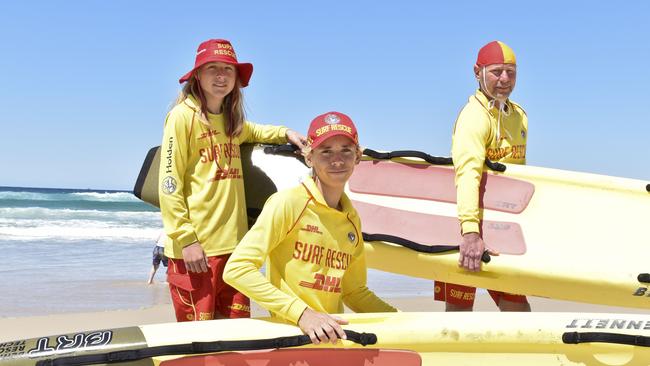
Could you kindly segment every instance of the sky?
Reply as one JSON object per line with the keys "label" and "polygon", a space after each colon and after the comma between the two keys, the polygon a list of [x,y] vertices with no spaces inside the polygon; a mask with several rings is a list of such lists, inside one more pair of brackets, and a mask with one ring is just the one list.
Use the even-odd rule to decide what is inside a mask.
{"label": "sky", "polygon": [[285,125],[304,134],[312,118],[333,109],[347,114],[356,122],[363,146],[381,150],[416,149],[438,156],[449,156],[453,122],[477,86],[472,70],[480,46],[497,39],[513,47],[518,63],[517,86],[510,98],[527,110],[529,125],[527,161],[531,165],[650,180],[650,103],[645,99],[650,81],[648,62],[650,58],[650,2],[645,0],[609,1],[480,2],[476,1],[275,1],[68,1],[4,1],[0,18],[0,140],[0,186],[132,190],[147,149],[160,144],[164,119],[180,88],[177,79],[192,68],[197,44],[212,37],[231,40],[240,61],[255,64],[250,86],[244,89],[248,121]]}

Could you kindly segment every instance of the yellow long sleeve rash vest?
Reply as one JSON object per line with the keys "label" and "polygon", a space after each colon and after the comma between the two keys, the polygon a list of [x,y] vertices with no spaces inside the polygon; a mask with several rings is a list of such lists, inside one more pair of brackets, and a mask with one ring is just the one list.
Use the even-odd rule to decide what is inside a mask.
{"label": "yellow long sleeve rash vest", "polygon": [[[346,195],[341,198],[341,211],[329,207],[312,178],[305,178],[301,185],[272,195],[266,203],[256,223],[239,244],[230,258],[224,271],[224,280],[272,313],[296,324],[306,307],[326,313],[343,313],[343,303],[356,312],[393,312],[397,310],[376,296],[367,286],[367,270],[359,216]],[[267,257],[266,278],[259,270]]]}
{"label": "yellow long sleeve rash vest", "polygon": [[469,97],[469,101],[461,111],[455,123],[452,139],[452,156],[455,168],[455,182],[457,189],[457,200],[458,216],[463,234],[470,232],[479,232],[480,215],[479,206],[479,188],[486,158],[495,161],[506,163],[526,164],[526,144],[528,132],[528,122],[526,113],[520,106],[507,99],[505,108],[501,111],[491,103],[481,90],[477,90],[475,94]]}
{"label": "yellow long sleeve rash vest", "polygon": [[175,106],[168,114],[165,122],[159,171],[159,189],[160,205],[165,231],[169,238],[165,247],[165,256],[173,258],[182,259],[182,249],[195,241],[200,242],[207,256],[215,256],[231,253],[247,231],[247,219],[240,149],[240,144],[249,142],[286,143],[286,127],[259,125],[245,121],[240,136],[226,136],[224,115],[208,114],[208,121],[200,114],[200,105],[194,97],[190,96],[183,102]]}

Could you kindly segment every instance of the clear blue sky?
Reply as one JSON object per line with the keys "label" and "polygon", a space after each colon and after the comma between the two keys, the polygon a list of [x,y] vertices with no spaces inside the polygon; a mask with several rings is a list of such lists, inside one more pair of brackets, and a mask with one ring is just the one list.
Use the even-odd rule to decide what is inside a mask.
{"label": "clear blue sky", "polygon": [[471,72],[478,48],[491,40],[502,40],[514,49],[518,62],[518,84],[511,97],[527,110],[529,118],[528,163],[534,165],[591,172],[650,180],[650,103],[647,99],[650,52],[650,1],[638,0],[620,2],[572,1],[518,2],[352,1],[88,1],[15,1],[3,3],[0,18],[0,128],[0,185],[68,188],[131,189],[147,149],[161,142],[163,119],[179,89],[178,78],[192,67],[197,44],[210,37],[231,39],[241,61],[253,62],[255,69],[249,88],[244,89],[249,121],[284,124],[303,133],[312,117],[333,109],[349,114],[359,127],[363,145],[377,149],[419,149],[435,155],[449,155],[451,129],[456,115],[476,86]]}

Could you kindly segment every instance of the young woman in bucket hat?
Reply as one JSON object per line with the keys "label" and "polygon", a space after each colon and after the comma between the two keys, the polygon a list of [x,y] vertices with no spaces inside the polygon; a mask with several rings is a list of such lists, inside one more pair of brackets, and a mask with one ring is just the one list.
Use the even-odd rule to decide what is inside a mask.
{"label": "young woman in bucket hat", "polygon": [[241,88],[248,85],[253,69],[252,64],[238,62],[234,49],[228,40],[212,39],[200,44],[197,50],[194,68],[180,78],[179,83],[185,83],[174,106],[166,118],[163,137],[159,187],[160,205],[165,231],[168,237],[165,247],[165,255],[169,258],[168,281],[177,321],[205,320],[227,317],[250,317],[249,299],[222,281],[222,273],[227,259],[248,228],[239,145],[246,142],[279,143],[289,142],[304,147],[305,138],[297,133],[284,127],[254,124],[245,120]]}
{"label": "young woman in bucket hat", "polygon": [[[346,338],[340,324],[348,324],[343,318],[328,314],[344,312],[343,303],[356,312],[393,312],[397,310],[384,302],[368,289],[366,282],[366,267],[360,219],[350,200],[344,192],[344,186],[361,158],[357,131],[350,117],[338,112],[329,112],[315,118],[309,127],[307,148],[303,150],[306,162],[312,169],[312,175],[304,179],[301,185],[275,194],[269,198],[255,224],[239,244],[230,258],[224,272],[224,279],[275,315],[298,325],[316,344]],[[265,277],[259,270],[268,257]]]}

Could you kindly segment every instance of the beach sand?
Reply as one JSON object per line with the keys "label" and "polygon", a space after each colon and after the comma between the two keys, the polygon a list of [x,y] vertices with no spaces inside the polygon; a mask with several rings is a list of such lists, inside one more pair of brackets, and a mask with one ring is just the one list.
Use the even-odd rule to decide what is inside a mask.
{"label": "beach sand", "polygon": [[[173,310],[171,304],[167,303],[146,308],[134,310],[122,310],[86,313],[68,313],[51,315],[9,318],[0,318],[0,342],[60,334],[65,334],[80,331],[124,327],[148,324],[171,322],[175,321]],[[650,310],[626,308],[596,305],[529,297],[533,311],[540,312],[627,313],[637,313],[650,314]],[[439,312],[444,310],[444,303],[435,301],[431,297],[387,298],[386,300],[403,311],[420,312]],[[488,294],[477,294],[475,305],[475,311],[498,311]],[[259,317],[268,316],[268,313],[256,304],[252,304],[252,317]]]}

